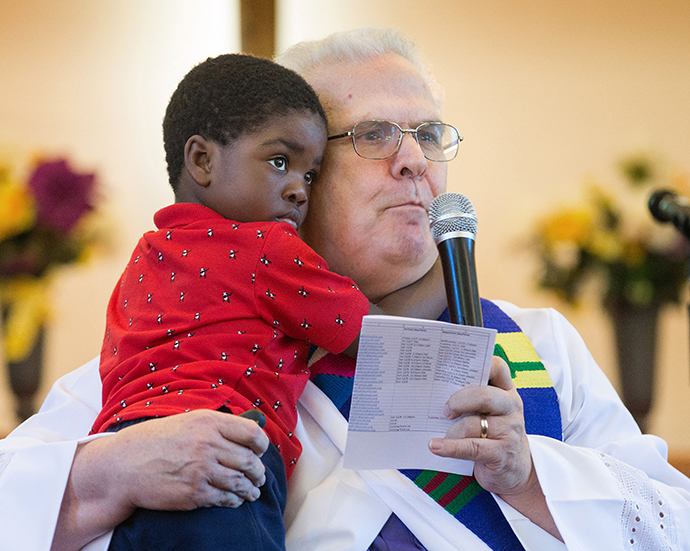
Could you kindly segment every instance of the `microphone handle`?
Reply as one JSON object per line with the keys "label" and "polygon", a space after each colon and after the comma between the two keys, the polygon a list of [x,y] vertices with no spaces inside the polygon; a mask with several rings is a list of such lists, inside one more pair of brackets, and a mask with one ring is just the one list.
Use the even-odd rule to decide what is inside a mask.
{"label": "microphone handle", "polygon": [[449,315],[451,323],[474,326],[483,326],[483,322],[475,267],[474,240],[463,237],[452,237],[444,240],[437,244],[441,259],[449,311]]}

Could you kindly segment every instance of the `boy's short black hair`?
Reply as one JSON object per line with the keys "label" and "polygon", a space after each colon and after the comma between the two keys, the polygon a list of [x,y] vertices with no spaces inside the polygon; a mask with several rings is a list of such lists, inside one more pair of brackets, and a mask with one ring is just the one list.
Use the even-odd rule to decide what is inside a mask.
{"label": "boy's short black hair", "polygon": [[187,141],[192,135],[199,135],[224,147],[244,133],[257,130],[274,117],[288,114],[295,111],[309,111],[321,117],[326,123],[326,115],[313,89],[300,75],[269,60],[243,54],[225,54],[205,61],[197,65],[184,77],[171,97],[163,122],[163,137],[170,184],[176,190],[184,164],[184,148]]}

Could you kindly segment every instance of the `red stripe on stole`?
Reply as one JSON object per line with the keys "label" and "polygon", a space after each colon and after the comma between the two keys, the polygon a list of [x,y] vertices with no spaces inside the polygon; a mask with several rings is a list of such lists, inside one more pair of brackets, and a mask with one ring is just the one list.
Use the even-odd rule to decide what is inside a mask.
{"label": "red stripe on stole", "polygon": [[473,476],[463,476],[461,480],[448,492],[442,497],[438,500],[439,506],[446,507],[450,503],[465,489],[475,480]]}
{"label": "red stripe on stole", "polygon": [[312,376],[317,374],[334,375],[350,378],[354,377],[356,361],[343,354],[327,354],[327,355],[314,363],[311,367]]}
{"label": "red stripe on stole", "polygon": [[428,494],[429,494],[439,486],[445,479],[449,473],[439,472],[424,486],[423,490]]}

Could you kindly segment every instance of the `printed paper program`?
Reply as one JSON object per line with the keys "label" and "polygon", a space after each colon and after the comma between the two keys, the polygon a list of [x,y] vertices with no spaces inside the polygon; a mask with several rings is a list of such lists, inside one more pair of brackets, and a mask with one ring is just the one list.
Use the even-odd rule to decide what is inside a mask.
{"label": "printed paper program", "polygon": [[472,474],[473,462],[435,456],[428,449],[429,439],[443,436],[453,423],[444,417],[442,409],[450,395],[468,385],[487,385],[496,336],[496,330],[441,322],[389,316],[364,316],[362,327],[344,460],[344,467],[354,469],[376,469],[407,468],[436,470],[464,475]]}

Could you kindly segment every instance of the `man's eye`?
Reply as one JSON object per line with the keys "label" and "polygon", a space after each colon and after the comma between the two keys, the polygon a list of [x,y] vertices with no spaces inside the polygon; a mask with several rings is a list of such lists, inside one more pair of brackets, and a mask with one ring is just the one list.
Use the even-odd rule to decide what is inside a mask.
{"label": "man's eye", "polygon": [[276,169],[281,170],[287,170],[288,163],[286,158],[284,156],[280,156],[269,160],[269,163],[273,165]]}
{"label": "man's eye", "polygon": [[315,172],[311,171],[306,173],[304,177],[305,181],[308,185],[311,185],[316,181],[317,175]]}
{"label": "man's eye", "polygon": [[440,136],[436,132],[430,131],[417,131],[418,140],[427,142],[431,145],[438,145],[441,141]]}
{"label": "man's eye", "polygon": [[370,130],[356,135],[355,138],[358,141],[382,141],[386,139],[385,133],[381,130]]}

